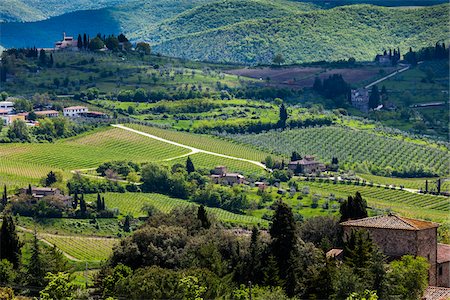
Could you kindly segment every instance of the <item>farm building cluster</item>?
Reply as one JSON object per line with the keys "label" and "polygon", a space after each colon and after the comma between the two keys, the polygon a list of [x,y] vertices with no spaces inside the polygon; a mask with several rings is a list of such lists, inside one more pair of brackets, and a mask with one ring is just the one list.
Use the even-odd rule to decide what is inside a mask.
{"label": "farm building cluster", "polygon": [[[17,112],[14,106],[14,98],[9,97],[4,101],[0,101],[0,119],[4,125],[8,126],[12,124],[15,120],[21,120],[25,122],[29,126],[39,126],[39,121],[33,120],[29,118],[30,112]],[[93,118],[106,118],[109,116],[105,113],[94,111],[89,111],[88,107],[82,106],[71,106],[63,109],[62,116],[72,118],[78,117]],[[49,109],[43,110],[39,110],[33,111],[37,118],[52,118],[57,117],[61,115],[59,111],[48,108]]]}

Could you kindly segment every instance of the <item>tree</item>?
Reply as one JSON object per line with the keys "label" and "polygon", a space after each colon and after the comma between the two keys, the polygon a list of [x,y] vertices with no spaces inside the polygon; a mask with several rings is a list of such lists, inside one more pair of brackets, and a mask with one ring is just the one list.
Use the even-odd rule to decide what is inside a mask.
{"label": "tree", "polygon": [[48,64],[49,67],[53,67],[54,63],[54,60],[53,55],[54,54],[50,53],[50,58]]}
{"label": "tree", "polygon": [[163,192],[167,193],[169,189],[168,181],[170,176],[169,171],[165,168],[154,163],[150,163],[142,167],[141,174],[142,179],[143,183],[142,186],[142,190],[146,192]]}
{"label": "tree", "polygon": [[25,122],[19,119],[15,119],[12,123],[7,132],[7,136],[13,141],[24,142],[29,142],[31,141],[31,137],[27,126]]}
{"label": "tree", "polygon": [[201,204],[198,208],[197,217],[201,222],[203,228],[207,229],[210,228],[211,224],[208,218],[208,216],[205,207],[202,205]]}
{"label": "tree", "polygon": [[86,33],[84,33],[83,38],[83,48],[86,49],[88,48],[88,43]]}
{"label": "tree", "polygon": [[30,252],[31,252],[31,257],[29,262],[27,266],[27,284],[32,286],[36,286],[40,287],[44,285],[44,278],[45,272],[44,263],[42,259],[42,255],[37,235],[36,228],[33,235],[33,239]]}
{"label": "tree", "polygon": [[131,230],[131,216],[129,215],[128,214],[125,218],[123,226],[123,230],[126,232],[130,232]]}
{"label": "tree", "polygon": [[284,104],[282,103],[279,108],[279,121],[278,123],[281,128],[285,128],[286,126],[286,122],[288,118],[288,113],[286,108]]}
{"label": "tree", "polygon": [[109,37],[105,40],[105,44],[108,49],[112,51],[116,51],[119,50],[119,43],[118,38],[112,35],[113,36],[107,36]]}
{"label": "tree", "polygon": [[195,276],[185,276],[179,280],[179,286],[182,290],[183,296],[183,300],[203,300],[202,295],[206,292],[207,288],[199,284],[199,279]]}
{"label": "tree", "polygon": [[33,111],[29,112],[29,113],[27,117],[28,120],[35,121],[37,118],[37,116],[35,112]]}
{"label": "tree", "polygon": [[79,193],[75,192],[73,198],[72,205],[73,209],[76,209],[78,206],[78,194]]}
{"label": "tree", "polygon": [[189,156],[188,157],[186,161],[186,170],[188,174],[190,174],[195,171],[195,168],[193,163]]}
{"label": "tree", "polygon": [[0,260],[5,259],[11,262],[14,266],[14,268],[18,268],[20,260],[21,244],[18,237],[13,219],[11,215],[7,215],[3,217],[3,221],[0,233]]}
{"label": "tree", "polygon": [[95,39],[90,40],[89,45],[89,50],[94,51],[102,49],[105,46],[104,43],[101,38],[97,37],[93,38]]}
{"label": "tree", "polygon": [[96,204],[97,210],[98,211],[104,210],[102,200],[100,194],[101,193],[97,193],[97,200]]}
{"label": "tree", "polygon": [[39,53],[39,62],[41,66],[45,66],[47,63],[47,58],[46,53],[44,49],[41,49]]}
{"label": "tree", "polygon": [[372,88],[371,93],[369,99],[369,108],[373,108],[371,109],[378,107],[378,106],[380,103],[380,94],[377,86],[375,84]]}
{"label": "tree", "polygon": [[364,200],[359,192],[356,192],[355,197],[349,196],[348,199],[343,202],[340,207],[340,213],[341,215],[340,222],[346,221],[350,219],[354,220],[358,219],[365,218],[368,216],[367,209],[367,202]]}
{"label": "tree", "polygon": [[285,60],[282,54],[279,53],[275,55],[273,59],[273,63],[278,65],[281,66],[285,61]]}
{"label": "tree", "polygon": [[7,196],[8,198],[6,185],[4,185],[4,190],[2,195],[2,199],[1,203],[3,207],[6,206],[7,202]]}
{"label": "tree", "polygon": [[80,51],[83,47],[83,43],[82,38],[80,34],[78,34],[77,42],[77,46]]}
{"label": "tree", "polygon": [[80,210],[83,215],[85,214],[87,210],[86,203],[84,198],[84,194],[81,194],[80,205]]}
{"label": "tree", "polygon": [[270,156],[268,156],[266,157],[264,162],[267,168],[272,169],[274,165],[274,161],[272,157]]}
{"label": "tree", "polygon": [[395,260],[390,264],[391,270],[389,273],[389,282],[393,285],[391,293],[399,297],[399,299],[411,300],[416,299],[420,299],[428,284],[428,273],[429,265],[426,259],[420,256],[414,257],[410,255],[405,255],[399,260]]}
{"label": "tree", "polygon": [[47,175],[46,179],[45,180],[45,186],[49,187],[50,186],[58,181],[57,178],[56,174],[52,171],[50,171]]}
{"label": "tree", "polygon": [[149,44],[144,42],[138,42],[136,46],[136,51],[144,55],[150,55],[151,53],[151,48]]}
{"label": "tree", "polygon": [[315,78],[313,86],[313,90],[319,93],[321,93],[323,88],[322,81],[319,77],[315,77]]}
{"label": "tree", "polygon": [[45,288],[40,292],[40,299],[45,300],[51,300],[56,299],[67,300],[72,299],[73,294],[76,288],[75,284],[71,282],[70,276],[68,273],[58,272],[57,274],[49,273],[44,278],[49,282]]}
{"label": "tree", "polygon": [[272,255],[274,256],[278,266],[280,274],[280,277],[283,281],[287,276],[287,272],[289,265],[289,260],[296,244],[297,240],[297,228],[291,208],[285,203],[281,201],[277,201],[276,207],[269,231],[272,241],[270,246]]}
{"label": "tree", "polygon": [[[12,263],[6,259],[2,259],[1,261],[0,259],[0,283],[8,285],[13,283],[17,276],[17,272],[14,269],[14,267]],[[0,291],[0,299],[3,299],[2,295]]]}
{"label": "tree", "polygon": [[291,155],[291,161],[297,161],[302,159],[302,158],[301,154],[296,151],[293,151]]}

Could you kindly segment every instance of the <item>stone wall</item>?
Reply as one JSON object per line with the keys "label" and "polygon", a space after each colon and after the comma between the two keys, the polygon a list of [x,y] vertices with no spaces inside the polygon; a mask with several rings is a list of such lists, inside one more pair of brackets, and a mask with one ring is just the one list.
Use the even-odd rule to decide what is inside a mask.
{"label": "stone wall", "polygon": [[[446,262],[439,264],[437,267],[437,286],[450,288],[450,262]],[[442,275],[440,275],[439,269],[441,269]]]}

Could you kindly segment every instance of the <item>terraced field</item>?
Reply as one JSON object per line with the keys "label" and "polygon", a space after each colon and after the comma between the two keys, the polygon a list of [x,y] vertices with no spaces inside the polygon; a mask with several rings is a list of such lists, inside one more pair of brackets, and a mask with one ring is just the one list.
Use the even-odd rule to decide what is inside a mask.
{"label": "terraced field", "polygon": [[[106,206],[109,208],[118,208],[121,215],[131,214],[136,217],[141,216],[145,216],[145,214],[142,210],[145,204],[149,204],[161,211],[167,213],[177,206],[197,205],[196,204],[183,200],[169,197],[164,195],[152,193],[105,193],[105,198]],[[229,223],[247,225],[259,224],[264,225],[268,225],[267,221],[255,217],[244,215],[235,214],[218,208],[207,208],[207,211],[216,216],[219,221]],[[88,195],[87,201],[95,201],[97,195]]]}
{"label": "terraced field", "polygon": [[118,239],[106,238],[83,237],[77,236],[64,236],[48,235],[44,235],[43,238],[50,243],[54,245],[62,251],[75,258],[82,261],[86,261],[95,262],[105,260],[112,254],[112,249],[115,244],[118,243]]}
{"label": "terraced field", "polygon": [[429,145],[422,145],[347,127],[329,126],[330,127],[295,129],[280,132],[274,131],[258,134],[233,135],[229,137],[239,142],[259,147],[262,151],[273,152],[283,155],[289,155],[294,151],[304,154],[314,155],[326,162],[330,162],[333,156],[337,157],[341,164],[351,168],[355,167],[369,169],[375,168],[388,169],[399,171],[417,168],[429,169],[439,174],[445,175],[449,172],[448,167],[450,163],[449,151]]}

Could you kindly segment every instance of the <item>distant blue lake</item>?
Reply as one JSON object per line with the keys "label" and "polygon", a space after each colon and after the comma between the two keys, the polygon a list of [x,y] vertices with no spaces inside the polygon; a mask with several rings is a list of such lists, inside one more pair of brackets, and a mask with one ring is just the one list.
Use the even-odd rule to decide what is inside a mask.
{"label": "distant blue lake", "polygon": [[119,24],[111,15],[110,11],[106,9],[100,9],[98,10],[90,10],[73,12],[41,21],[24,23],[20,22],[4,23],[0,23],[0,45],[7,48],[41,47],[47,48],[54,46],[54,42],[62,39],[63,32],[66,32],[66,35],[72,36],[76,39],[79,34],[87,33],[92,37],[99,33],[107,35],[112,34],[118,35],[121,31]]}

